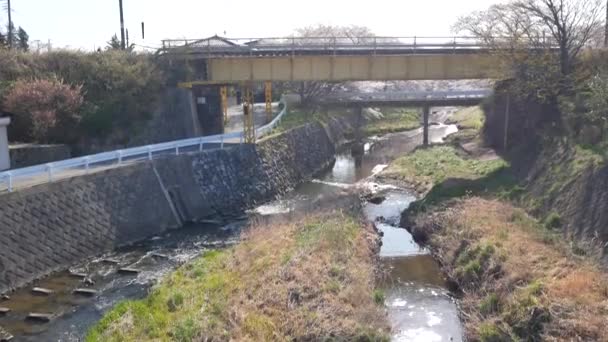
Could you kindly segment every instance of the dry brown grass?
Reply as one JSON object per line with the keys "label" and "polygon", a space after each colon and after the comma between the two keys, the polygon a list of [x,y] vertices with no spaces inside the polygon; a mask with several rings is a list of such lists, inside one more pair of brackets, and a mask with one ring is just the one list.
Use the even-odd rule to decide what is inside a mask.
{"label": "dry brown grass", "polygon": [[[376,304],[373,298],[377,251],[379,238],[373,227],[350,214],[339,211],[330,211],[252,227],[243,234],[242,242],[228,251],[210,254],[181,268],[167,279],[144,301],[128,302],[114,309],[89,334],[87,341],[157,340],[161,341],[178,340],[293,341],[316,341],[331,338],[339,340],[384,341],[388,328],[383,307]],[[118,331],[113,327],[132,326]],[[134,324],[119,324],[123,320]]]}
{"label": "dry brown grass", "polygon": [[477,198],[468,198],[457,201],[441,212],[422,215],[417,218],[418,227],[432,233],[430,243],[451,277],[459,282],[464,291],[462,305],[467,333],[470,339],[491,341],[495,338],[514,339],[536,339],[562,341],[578,340],[591,341],[608,341],[608,277],[593,259],[575,255],[570,245],[554,232],[549,231],[521,210],[500,201]]}

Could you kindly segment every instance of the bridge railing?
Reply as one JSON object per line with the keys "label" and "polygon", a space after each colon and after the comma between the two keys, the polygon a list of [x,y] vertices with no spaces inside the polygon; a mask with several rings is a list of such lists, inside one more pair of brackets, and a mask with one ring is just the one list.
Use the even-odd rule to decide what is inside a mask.
{"label": "bridge railing", "polygon": [[[106,152],[39,165],[0,172],[0,192],[12,192],[17,188],[42,184],[86,174],[92,171],[97,171],[122,165],[147,160],[152,160],[161,156],[176,155],[187,153],[200,152],[209,147],[222,149],[226,146],[237,143],[243,143],[243,132],[233,132],[224,134],[192,138]],[[281,121],[287,110],[286,101],[281,101],[283,110],[268,124],[256,129],[256,136],[260,138],[272,131]]]}
{"label": "bridge railing", "polygon": [[465,36],[428,37],[424,36],[394,37],[370,36],[372,37],[293,37],[271,38],[230,38],[214,37],[203,39],[170,39],[162,41],[161,53],[173,53],[188,52],[214,54],[230,53],[235,54],[253,54],[265,52],[297,52],[311,50],[335,51],[360,49],[378,51],[390,49],[417,49],[450,48],[454,49],[469,48],[481,48],[487,46],[477,38]]}
{"label": "bridge railing", "polygon": [[370,101],[370,100],[391,102],[390,101],[426,100],[433,101],[440,100],[463,99],[472,99],[485,98],[493,94],[493,91],[489,89],[481,89],[477,90],[453,91],[413,91],[408,92],[404,91],[392,92],[367,92],[340,94],[332,94],[323,97],[319,102],[343,102],[347,101],[351,102],[355,101]]}

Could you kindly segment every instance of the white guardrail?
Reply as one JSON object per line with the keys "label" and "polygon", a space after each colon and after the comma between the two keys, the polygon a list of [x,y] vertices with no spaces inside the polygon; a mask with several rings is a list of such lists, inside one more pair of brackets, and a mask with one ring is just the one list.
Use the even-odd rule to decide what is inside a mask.
{"label": "white guardrail", "polygon": [[[216,135],[193,138],[174,141],[95,154],[39,165],[0,172],[0,192],[12,192],[18,187],[35,185],[86,174],[95,169],[111,168],[123,164],[152,159],[170,154],[179,155],[183,153],[199,152],[204,150],[206,144],[216,144],[218,148],[223,149],[225,144],[243,143],[243,131]],[[286,101],[281,101],[283,108],[279,114],[268,124],[256,129],[256,137],[260,138],[269,133],[280,123],[287,110]]]}
{"label": "white guardrail", "polygon": [[338,102],[343,102],[347,101],[352,102],[378,101],[379,102],[419,101],[433,101],[466,99],[483,99],[493,94],[493,90],[485,89],[481,89],[479,90],[451,91],[434,91],[398,92],[394,91],[388,92],[378,92],[338,94],[326,96],[321,102],[329,102],[333,101]]}

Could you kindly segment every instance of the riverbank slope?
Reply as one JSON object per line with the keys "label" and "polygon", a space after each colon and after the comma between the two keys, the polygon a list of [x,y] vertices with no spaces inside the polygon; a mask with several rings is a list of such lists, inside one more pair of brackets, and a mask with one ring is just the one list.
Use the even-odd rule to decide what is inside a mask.
{"label": "riverbank slope", "polygon": [[327,340],[387,341],[388,330],[381,293],[374,291],[379,236],[371,224],[365,222],[360,213],[359,199],[355,197],[350,210],[336,209],[298,216],[275,219],[268,223],[254,224],[242,234],[242,242],[232,248],[219,252],[207,253],[195,261],[184,266],[167,278],[144,300],[124,302],[113,309],[88,334],[86,341],[159,340],[249,340],[253,341],[306,340]]}
{"label": "riverbank slope", "polygon": [[[460,296],[461,312],[467,338],[472,341],[548,340],[607,340],[608,336],[603,326],[608,316],[608,279],[594,253],[562,230],[562,217],[556,214],[544,215],[538,219],[528,213],[534,213],[532,203],[543,202],[535,191],[541,187],[526,184],[521,177],[520,169],[487,148],[482,147],[477,131],[470,131],[450,139],[450,144],[421,149],[394,162],[381,177],[411,184],[419,190],[421,199],[403,213],[401,225],[411,231],[415,239],[429,247]],[[546,169],[538,176],[555,180]]]}

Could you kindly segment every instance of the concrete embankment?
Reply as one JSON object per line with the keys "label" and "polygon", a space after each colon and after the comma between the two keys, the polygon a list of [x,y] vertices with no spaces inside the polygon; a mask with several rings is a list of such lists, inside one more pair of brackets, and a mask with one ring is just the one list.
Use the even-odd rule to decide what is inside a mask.
{"label": "concrete embankment", "polygon": [[83,259],[181,226],[184,222],[200,220],[212,216],[233,214],[286,192],[323,169],[333,162],[336,145],[344,141],[344,134],[352,128],[349,117],[332,121],[325,125],[314,123],[287,132],[254,145],[239,145],[223,150],[213,150],[189,155],[169,156],[149,162],[143,162],[39,186],[0,196],[0,293],[13,289]]}

